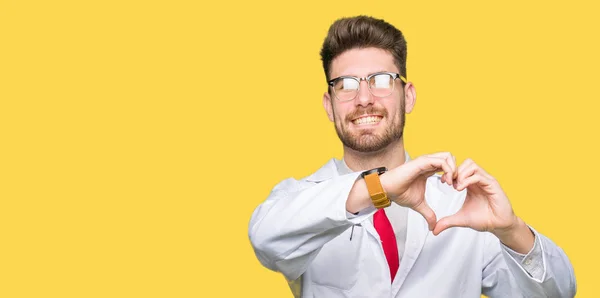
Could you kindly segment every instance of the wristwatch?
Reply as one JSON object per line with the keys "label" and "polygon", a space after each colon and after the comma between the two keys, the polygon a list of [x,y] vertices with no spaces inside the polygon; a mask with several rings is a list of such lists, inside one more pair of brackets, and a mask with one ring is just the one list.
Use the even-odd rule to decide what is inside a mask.
{"label": "wristwatch", "polygon": [[384,208],[390,206],[391,202],[381,184],[379,176],[387,171],[387,167],[378,167],[361,173],[361,177],[365,180],[369,194],[374,205],[378,209]]}

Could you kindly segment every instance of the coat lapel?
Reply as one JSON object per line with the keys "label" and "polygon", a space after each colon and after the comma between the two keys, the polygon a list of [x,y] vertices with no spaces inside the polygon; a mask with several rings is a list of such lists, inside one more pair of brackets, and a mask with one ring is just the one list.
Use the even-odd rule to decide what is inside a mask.
{"label": "coat lapel", "polygon": [[414,265],[422,249],[429,231],[427,224],[423,217],[418,213],[412,210],[409,210],[408,217],[406,242],[404,254],[402,257],[398,271],[392,285],[392,292],[396,293],[402,285],[408,274]]}
{"label": "coat lapel", "polygon": [[[422,215],[411,209],[409,209],[407,223],[407,235],[404,254],[401,261],[397,274],[392,285],[392,298],[396,295],[400,289],[410,271],[413,267],[425,243],[428,236],[431,237],[427,222],[425,220]],[[425,192],[425,199],[430,206],[435,212],[436,206],[439,198],[435,194],[428,182]]]}

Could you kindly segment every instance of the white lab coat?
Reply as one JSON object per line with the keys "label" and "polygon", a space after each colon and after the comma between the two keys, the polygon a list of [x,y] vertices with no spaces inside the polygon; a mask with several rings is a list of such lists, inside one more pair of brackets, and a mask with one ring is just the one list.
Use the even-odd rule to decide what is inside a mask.
{"label": "white lab coat", "polygon": [[[576,290],[576,283],[572,266],[564,252],[549,239],[533,230],[542,248],[543,274],[540,280],[531,277],[522,267],[502,246],[498,239],[490,233],[482,233],[466,228],[450,228],[436,237],[428,230],[426,220],[411,209],[408,215],[406,245],[396,277],[391,283],[388,266],[378,234],[369,218],[373,212],[349,218],[346,208],[346,200],[355,180],[360,178],[358,172],[340,176],[333,158],[314,174],[301,180],[287,179],[275,186],[266,201],[257,207],[252,216],[249,227],[249,238],[259,261],[267,268],[283,273],[296,297],[479,297],[482,293],[490,297],[574,297]],[[436,175],[428,178],[425,197],[438,219],[457,212],[464,202],[466,191],[458,192],[449,186],[440,182],[440,177]]]}

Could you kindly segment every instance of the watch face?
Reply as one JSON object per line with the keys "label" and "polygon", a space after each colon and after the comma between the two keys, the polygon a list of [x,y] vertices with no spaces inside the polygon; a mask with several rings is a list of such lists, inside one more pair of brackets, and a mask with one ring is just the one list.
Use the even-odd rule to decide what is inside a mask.
{"label": "watch face", "polygon": [[376,173],[376,172],[380,175],[386,172],[387,170],[387,168],[385,167],[378,167],[380,168],[375,168],[364,172],[360,175],[364,178],[367,175],[374,173]]}

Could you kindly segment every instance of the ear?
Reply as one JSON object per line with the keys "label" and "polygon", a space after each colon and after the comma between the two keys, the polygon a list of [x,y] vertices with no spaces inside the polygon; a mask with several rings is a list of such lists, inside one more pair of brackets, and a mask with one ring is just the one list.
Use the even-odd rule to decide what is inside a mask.
{"label": "ear", "polygon": [[330,121],[332,122],[334,121],[333,110],[331,99],[331,98],[328,92],[325,92],[323,96],[323,105]]}
{"label": "ear", "polygon": [[405,83],[404,91],[405,109],[405,113],[411,113],[416,103],[416,91],[415,86],[410,82]]}

